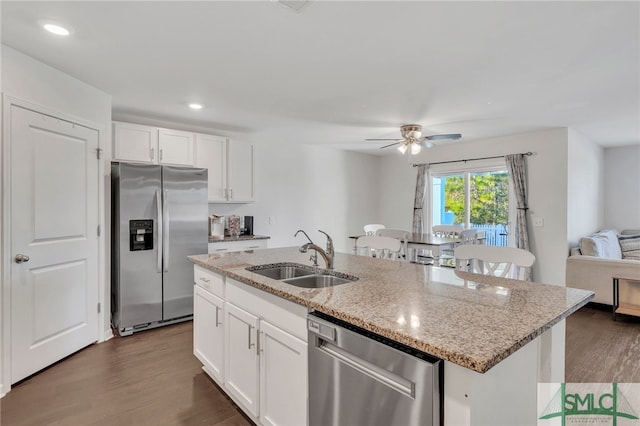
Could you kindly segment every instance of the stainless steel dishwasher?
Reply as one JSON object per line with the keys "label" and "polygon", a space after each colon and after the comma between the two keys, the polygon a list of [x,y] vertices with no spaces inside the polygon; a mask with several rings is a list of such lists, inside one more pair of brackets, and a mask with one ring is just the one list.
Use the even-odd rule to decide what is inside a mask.
{"label": "stainless steel dishwasher", "polygon": [[370,425],[398,426],[403,425],[442,425],[443,387],[443,361],[388,339],[319,312],[313,312],[308,315],[309,426],[343,425],[347,426]]}

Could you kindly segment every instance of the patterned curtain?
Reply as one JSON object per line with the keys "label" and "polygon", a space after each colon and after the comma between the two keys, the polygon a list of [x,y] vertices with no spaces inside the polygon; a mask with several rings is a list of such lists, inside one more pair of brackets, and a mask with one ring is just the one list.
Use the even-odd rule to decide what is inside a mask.
{"label": "patterned curtain", "polygon": [[[508,168],[510,180],[515,191],[517,212],[515,232],[516,247],[530,251],[529,244],[527,218],[527,212],[528,208],[527,203],[526,172],[526,160],[524,154],[514,154],[505,156],[506,163]],[[527,268],[524,277],[525,281],[532,281],[533,277],[531,268]]]}
{"label": "patterned curtain", "polygon": [[413,212],[413,218],[412,233],[424,233],[424,228],[423,209],[426,185],[426,176],[428,169],[428,165],[420,165],[418,168],[414,203]]}

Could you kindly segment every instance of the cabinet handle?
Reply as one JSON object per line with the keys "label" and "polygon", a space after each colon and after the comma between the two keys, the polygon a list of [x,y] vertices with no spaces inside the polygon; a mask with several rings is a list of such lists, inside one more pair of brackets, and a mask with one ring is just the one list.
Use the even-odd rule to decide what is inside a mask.
{"label": "cabinet handle", "polygon": [[233,199],[233,189],[229,189],[229,194],[230,192],[229,199]]}
{"label": "cabinet handle", "polygon": [[252,249],[256,249],[261,247],[257,245],[253,246],[250,246],[247,248]]}
{"label": "cabinet handle", "polygon": [[258,332],[257,335],[257,343],[256,348],[257,346],[256,355],[259,356],[260,356],[260,352],[264,351],[263,350],[261,347],[260,340],[261,342],[261,335],[263,335],[263,333],[262,332]]}
{"label": "cabinet handle", "polygon": [[227,251],[229,249],[223,248],[219,249],[216,249],[217,252]]}
{"label": "cabinet handle", "polygon": [[216,306],[216,316],[215,323],[216,329],[221,323],[219,321],[219,308],[220,307]]}
{"label": "cabinet handle", "polygon": [[163,149],[159,149],[159,161],[162,161],[163,159]]}
{"label": "cabinet handle", "polygon": [[254,328],[250,325],[248,325],[248,349],[250,350],[253,345],[251,342],[251,329]]}
{"label": "cabinet handle", "polygon": [[202,282],[209,283],[210,281],[211,280],[203,277],[200,277],[200,279]]}
{"label": "cabinet handle", "polygon": [[150,147],[150,159],[153,160],[154,160],[154,156],[155,152],[153,151],[156,150],[152,147],[151,149]]}

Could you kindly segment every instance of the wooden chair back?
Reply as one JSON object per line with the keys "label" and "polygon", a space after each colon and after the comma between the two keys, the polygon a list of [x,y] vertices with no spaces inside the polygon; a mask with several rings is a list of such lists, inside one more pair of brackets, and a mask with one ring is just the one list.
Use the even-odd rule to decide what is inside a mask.
{"label": "wooden chair back", "polygon": [[375,235],[367,235],[358,238],[356,242],[356,246],[358,253],[368,256],[374,256],[383,259],[397,259],[400,257],[401,245],[400,240],[395,238]]}
{"label": "wooden chair back", "polygon": [[464,229],[462,226],[456,225],[434,225],[432,228],[433,235],[440,237],[458,237]]}
{"label": "wooden chair back", "polygon": [[456,268],[460,270],[487,275],[520,279],[524,279],[525,268],[530,268],[535,261],[535,256],[528,251],[519,248],[468,244],[464,244],[455,248],[454,254],[456,261]]}
{"label": "wooden chair back", "polygon": [[364,225],[364,231],[366,235],[375,235],[376,233],[379,229],[384,229],[386,225],[380,224],[366,224],[368,225]]}

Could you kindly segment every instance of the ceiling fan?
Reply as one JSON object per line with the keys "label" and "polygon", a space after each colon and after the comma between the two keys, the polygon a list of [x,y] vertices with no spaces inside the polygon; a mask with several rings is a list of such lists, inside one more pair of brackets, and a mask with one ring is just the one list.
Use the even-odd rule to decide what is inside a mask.
{"label": "ceiling fan", "polygon": [[401,126],[400,129],[402,137],[401,139],[364,139],[367,141],[395,141],[393,143],[383,146],[379,149],[387,148],[399,144],[398,149],[403,155],[409,148],[411,155],[418,154],[423,146],[429,148],[435,145],[430,141],[441,140],[455,140],[459,139],[463,136],[459,133],[453,134],[440,134],[428,136],[422,136],[422,126],[417,124],[407,124]]}

